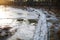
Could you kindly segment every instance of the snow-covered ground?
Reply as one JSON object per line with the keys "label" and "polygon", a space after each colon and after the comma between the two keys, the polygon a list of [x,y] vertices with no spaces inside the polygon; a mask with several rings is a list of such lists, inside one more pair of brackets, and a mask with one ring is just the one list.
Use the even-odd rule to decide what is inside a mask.
{"label": "snow-covered ground", "polygon": [[[11,25],[9,26],[13,28],[8,31],[12,32],[13,36],[12,36],[6,39],[9,40],[15,40],[19,39],[24,40],[47,40],[47,36],[48,28],[49,27],[53,24],[51,23],[55,23],[58,19],[57,19],[55,14],[52,12],[50,12],[50,14],[46,11],[42,9],[29,8],[29,7],[25,9],[25,10],[11,7],[8,7],[0,6],[0,13],[1,11],[0,16],[1,16],[0,19],[0,24],[1,28],[5,27],[5,25]],[[37,20],[38,23],[33,23],[35,22],[29,23],[28,19],[29,20],[34,20],[32,19]],[[23,19],[23,21],[17,21],[17,19]],[[16,32],[14,31],[17,30]],[[37,24],[37,25],[36,26],[36,24]],[[14,33],[13,34],[13,32],[14,32]]]}

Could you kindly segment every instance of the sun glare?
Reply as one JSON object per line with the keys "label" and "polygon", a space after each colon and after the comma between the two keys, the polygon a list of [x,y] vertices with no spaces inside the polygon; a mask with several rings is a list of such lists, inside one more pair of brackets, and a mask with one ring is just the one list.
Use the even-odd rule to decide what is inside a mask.
{"label": "sun glare", "polygon": [[9,18],[8,12],[6,12],[5,7],[1,6],[0,7],[0,25],[4,25],[8,24],[12,22],[12,19],[7,19],[8,16]]}

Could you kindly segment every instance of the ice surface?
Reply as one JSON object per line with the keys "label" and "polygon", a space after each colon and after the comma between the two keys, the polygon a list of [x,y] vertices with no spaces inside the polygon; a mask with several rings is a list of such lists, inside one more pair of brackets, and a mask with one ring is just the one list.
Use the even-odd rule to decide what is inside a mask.
{"label": "ice surface", "polygon": [[[13,28],[9,30],[10,32],[14,32],[14,30],[16,30],[17,29],[17,31],[14,33],[14,35],[10,37],[7,40],[17,40],[17,39],[22,39],[22,40],[47,40],[47,29],[49,28],[47,26],[49,26],[50,27],[52,25],[52,22],[51,21],[54,21],[55,22],[58,19],[55,17],[54,13],[51,12],[49,12],[53,14],[50,14],[47,11],[43,11],[42,9],[27,8],[27,10],[22,10],[23,9],[13,8],[13,7],[4,7],[4,6],[0,6],[0,11],[1,13],[0,13],[0,16],[1,16],[0,19],[2,18],[2,20],[0,20],[2,22],[4,21],[5,23],[4,24],[6,24],[6,20],[8,24],[11,23],[10,25]],[[37,26],[34,25],[35,23],[31,23],[30,25],[28,19],[34,19],[34,20],[37,20],[38,22]],[[16,21],[18,18],[21,18],[24,19],[22,22],[18,22],[18,21]],[[3,18],[10,18],[11,20],[5,19],[3,20]],[[47,22],[47,20],[51,20],[49,22]],[[13,19],[13,18],[16,18],[16,19]],[[49,16],[51,16],[49,17]],[[8,21],[10,21],[8,22]],[[38,19],[38,20],[37,20]],[[13,21],[13,22],[12,21]],[[12,23],[11,22],[12,22]],[[3,24],[3,23],[2,23]],[[47,24],[48,23],[48,24]]]}

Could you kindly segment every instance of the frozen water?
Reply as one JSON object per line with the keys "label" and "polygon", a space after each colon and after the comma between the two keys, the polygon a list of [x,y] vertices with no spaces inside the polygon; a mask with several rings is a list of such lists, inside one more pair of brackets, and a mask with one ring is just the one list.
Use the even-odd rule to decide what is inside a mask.
{"label": "frozen water", "polygon": [[[44,11],[42,9],[27,8],[27,10],[22,10],[23,9],[13,8],[13,7],[4,7],[4,6],[0,6],[0,11],[1,13],[0,13],[1,15],[0,15],[1,16],[0,19],[2,18],[2,19],[5,18],[4,20],[0,20],[1,21],[3,22],[3,21],[6,22],[7,21],[7,23],[11,23],[11,24],[9,24],[13,28],[9,30],[10,32],[14,32],[14,35],[10,37],[7,40],[17,40],[17,39],[22,39],[22,40],[47,40],[47,29],[48,27],[47,26],[49,26],[50,27],[53,24],[50,22],[52,20],[53,21],[55,22],[58,19],[55,17],[54,13],[51,12],[49,12],[53,14],[50,14],[47,11]],[[34,25],[35,23],[31,23],[30,25],[28,19],[34,19],[34,20],[37,20],[38,22],[37,26]],[[24,20],[22,22],[18,22],[17,19],[20,19],[21,18]],[[49,22],[47,22],[47,20],[51,20]],[[12,20],[5,19],[8,18]],[[16,30],[17,29],[17,31],[15,32],[14,30]],[[4,23],[5,25],[6,23]],[[5,21],[5,20],[7,20]],[[54,21],[54,20],[56,20]],[[10,21],[8,22],[8,21]],[[14,21],[12,22],[12,21]],[[47,24],[47,23],[49,23]],[[14,18],[15,18],[15,19]],[[38,20],[37,20],[38,19]],[[2,23],[3,24],[3,23]]]}

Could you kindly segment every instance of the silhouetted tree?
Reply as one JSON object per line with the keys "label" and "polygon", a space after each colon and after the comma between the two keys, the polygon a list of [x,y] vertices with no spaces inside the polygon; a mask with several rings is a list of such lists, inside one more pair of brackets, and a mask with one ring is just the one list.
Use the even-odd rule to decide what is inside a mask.
{"label": "silhouetted tree", "polygon": [[15,1],[18,6],[21,5],[22,5],[23,0],[15,0]]}
{"label": "silhouetted tree", "polygon": [[28,0],[27,3],[28,6],[33,6],[33,0]]}

